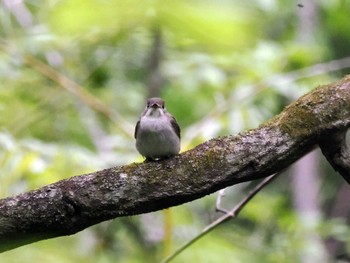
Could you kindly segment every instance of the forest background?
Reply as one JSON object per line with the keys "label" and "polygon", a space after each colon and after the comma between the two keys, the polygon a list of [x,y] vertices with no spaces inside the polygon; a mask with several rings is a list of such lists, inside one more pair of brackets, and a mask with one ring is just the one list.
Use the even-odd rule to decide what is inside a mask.
{"label": "forest background", "polygon": [[[350,72],[350,2],[346,0],[320,1],[257,0],[251,1],[222,0],[218,1],[196,1],[74,0],[21,1],[3,0],[0,5],[0,197],[4,198],[73,176],[109,167],[142,161],[134,146],[133,130],[148,97],[159,96],[165,99],[167,108],[176,118],[182,129],[182,152],[190,149],[202,142],[220,135],[235,134],[253,128],[277,114],[288,104],[319,85],[326,84],[339,79]],[[350,192],[347,183],[336,174],[317,149],[299,161],[253,199],[237,218],[220,227],[184,251],[174,262],[313,262],[334,262],[348,257],[350,250],[350,229],[348,225],[350,212]],[[163,211],[104,222],[72,236],[43,241],[0,254],[0,262],[83,262],[88,263],[131,262],[159,262],[221,215],[215,211],[216,193],[202,199]],[[225,207],[233,207],[257,182],[235,185],[227,190],[224,200]]]}

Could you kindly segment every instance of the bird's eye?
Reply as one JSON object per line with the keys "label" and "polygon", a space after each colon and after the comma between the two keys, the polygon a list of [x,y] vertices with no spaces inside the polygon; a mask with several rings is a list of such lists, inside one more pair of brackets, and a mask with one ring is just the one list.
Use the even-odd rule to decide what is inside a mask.
{"label": "bird's eye", "polygon": [[164,105],[162,105],[163,110],[164,109]]}
{"label": "bird's eye", "polygon": [[146,107],[149,108],[150,107],[150,103],[147,103]]}

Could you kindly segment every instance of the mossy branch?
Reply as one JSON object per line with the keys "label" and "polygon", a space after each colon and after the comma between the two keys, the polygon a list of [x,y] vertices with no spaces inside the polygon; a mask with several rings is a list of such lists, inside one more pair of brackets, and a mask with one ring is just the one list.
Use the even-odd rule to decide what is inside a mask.
{"label": "mossy branch", "polygon": [[[142,163],[116,167],[70,178],[17,196],[0,200],[0,251],[4,251],[37,241],[60,236],[73,234],[95,224],[113,218],[150,212],[185,203],[202,197],[225,187],[242,182],[262,178],[279,171],[288,166],[308,152],[318,144],[322,144],[322,149],[330,163],[347,179],[349,174],[348,160],[349,152],[346,146],[344,133],[350,125],[350,77],[346,77],[340,81],[329,85],[318,87],[289,106],[280,114],[256,129],[234,136],[227,136],[210,140],[176,157],[159,162]],[[344,136],[335,136],[340,133]]]}

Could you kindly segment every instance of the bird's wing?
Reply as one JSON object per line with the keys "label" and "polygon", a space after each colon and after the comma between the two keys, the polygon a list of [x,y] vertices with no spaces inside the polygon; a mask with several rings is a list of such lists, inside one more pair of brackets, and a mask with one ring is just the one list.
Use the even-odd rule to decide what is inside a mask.
{"label": "bird's wing", "polygon": [[176,123],[176,119],[172,116],[171,117],[171,121],[170,119],[171,124],[174,129],[175,132],[179,139],[181,138],[181,134],[180,136],[181,131],[179,126],[177,122]]}
{"label": "bird's wing", "polygon": [[140,124],[140,119],[136,124],[134,134],[134,135],[135,140],[136,138]]}

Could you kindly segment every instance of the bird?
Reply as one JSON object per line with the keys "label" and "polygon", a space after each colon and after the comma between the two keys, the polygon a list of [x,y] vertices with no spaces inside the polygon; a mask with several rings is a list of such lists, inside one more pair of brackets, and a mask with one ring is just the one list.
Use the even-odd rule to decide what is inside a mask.
{"label": "bird", "polygon": [[163,99],[156,97],[152,97],[147,100],[146,108],[145,108],[138,121],[135,128],[134,136],[136,140],[136,147],[139,153],[146,158],[145,161],[154,161],[166,159],[174,156],[178,154],[180,150],[180,127],[175,118],[165,109],[165,102]]}

